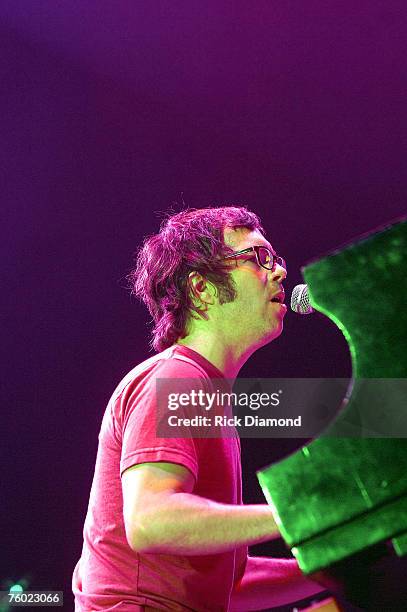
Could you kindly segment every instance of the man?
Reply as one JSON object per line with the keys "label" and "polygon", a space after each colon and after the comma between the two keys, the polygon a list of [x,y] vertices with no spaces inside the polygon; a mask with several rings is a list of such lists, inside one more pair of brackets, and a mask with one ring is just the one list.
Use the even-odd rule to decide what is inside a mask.
{"label": "man", "polygon": [[300,599],[321,591],[320,587],[301,575],[295,560],[247,557],[247,546],[275,538],[279,532],[268,504],[242,505],[239,437],[200,438],[158,438],[156,430],[157,399],[155,382],[158,378],[187,380],[194,390],[213,388],[214,381],[233,380],[251,354],[280,335],[286,310],[282,283],[286,276],[285,264],[265,237],[258,217],[245,208],[229,206],[220,208],[190,209],[168,218],[162,225],[159,233],[147,239],[138,255],[137,266],[130,276],[134,293],[144,300],[154,320],[153,345],[159,353],[136,367],[120,382],[109,403],[102,422],[95,473],[85,525],[82,556],[75,569],[73,583],[77,611],[111,610],[124,611],[150,610],[243,611],[266,609]]}

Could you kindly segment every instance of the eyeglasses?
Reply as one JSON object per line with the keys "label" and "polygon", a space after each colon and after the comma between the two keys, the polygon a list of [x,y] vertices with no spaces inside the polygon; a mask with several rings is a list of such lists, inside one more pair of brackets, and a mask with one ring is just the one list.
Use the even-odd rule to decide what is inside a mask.
{"label": "eyeglasses", "polygon": [[252,252],[256,253],[255,254],[258,265],[268,270],[274,270],[276,265],[277,264],[282,267],[286,269],[286,264],[285,260],[281,257],[272,253],[271,250],[266,247],[262,246],[254,246],[247,248],[229,255],[223,259],[229,259],[241,255]]}

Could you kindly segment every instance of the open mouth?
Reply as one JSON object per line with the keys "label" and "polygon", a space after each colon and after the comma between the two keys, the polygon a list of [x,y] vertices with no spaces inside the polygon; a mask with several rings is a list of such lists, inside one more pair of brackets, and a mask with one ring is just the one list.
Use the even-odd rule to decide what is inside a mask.
{"label": "open mouth", "polygon": [[279,294],[271,299],[271,302],[276,302],[282,304],[284,301],[284,294]]}

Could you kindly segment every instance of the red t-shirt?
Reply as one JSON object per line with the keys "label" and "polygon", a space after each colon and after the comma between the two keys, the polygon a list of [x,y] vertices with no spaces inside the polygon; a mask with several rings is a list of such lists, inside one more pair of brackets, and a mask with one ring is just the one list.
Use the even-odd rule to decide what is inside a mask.
{"label": "red t-shirt", "polygon": [[194,389],[214,389],[211,380],[223,378],[221,372],[199,354],[187,347],[173,346],[139,365],[128,373],[115,390],[108,404],[101,426],[95,471],[84,529],[84,543],[81,557],[74,570],[73,585],[76,612],[105,610],[121,612],[135,612],[149,606],[161,610],[189,610],[215,612],[228,610],[231,591],[243,574],[247,556],[247,547],[241,547],[225,553],[209,555],[194,555],[140,554],[133,551],[127,543],[123,518],[121,475],[130,466],[147,462],[170,462],[182,465],[189,469],[195,477],[194,494],[222,503],[242,504],[241,481],[240,442],[238,437],[204,438],[157,438],[155,417],[156,405],[156,378],[193,379]]}

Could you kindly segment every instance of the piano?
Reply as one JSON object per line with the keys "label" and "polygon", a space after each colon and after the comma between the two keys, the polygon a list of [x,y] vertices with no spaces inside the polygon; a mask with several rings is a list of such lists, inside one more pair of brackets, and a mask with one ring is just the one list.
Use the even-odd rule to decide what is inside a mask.
{"label": "piano", "polygon": [[350,244],[306,265],[301,271],[308,288],[312,307],[332,320],[343,333],[349,345],[352,364],[352,380],[347,394],[334,419],[321,435],[288,457],[259,471],[257,475],[267,501],[271,504],[282,535],[305,574],[322,582],[345,603],[362,610],[407,610],[407,286],[407,219],[401,219],[357,239]]}

